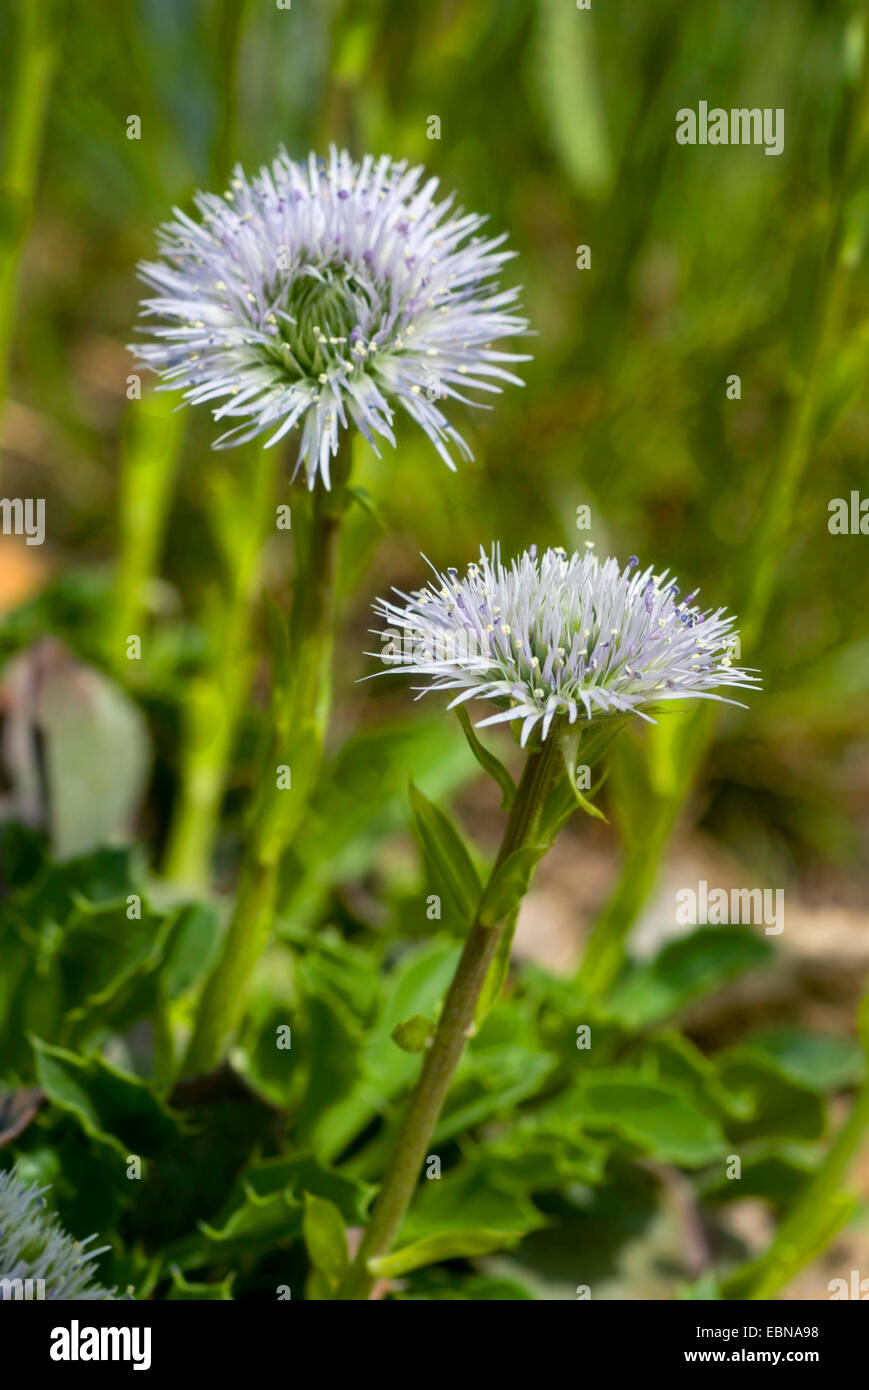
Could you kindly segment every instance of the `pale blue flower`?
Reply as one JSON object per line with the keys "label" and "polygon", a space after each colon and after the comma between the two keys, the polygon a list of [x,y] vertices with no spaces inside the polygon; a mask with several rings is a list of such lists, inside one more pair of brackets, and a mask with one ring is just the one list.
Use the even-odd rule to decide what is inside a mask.
{"label": "pale blue flower", "polygon": [[379,634],[385,646],[379,654],[389,667],[427,678],[421,694],[431,689],[458,691],[449,708],[474,697],[493,702],[500,708],[479,726],[521,719],[520,742],[524,745],[535,726],[545,740],[556,718],[570,723],[615,714],[637,714],[648,720],[648,710],[664,701],[688,698],[724,699],[715,687],[756,688],[757,676],[732,664],[739,637],[724,609],[704,613],[694,603],[696,592],[683,599],[668,572],[640,571],[635,556],[622,569],[613,557],[601,562],[592,552],[568,556],[563,549],[549,549],[539,558],[535,546],[505,566],[496,545],[461,577],[455,568],[440,574],[424,588],[409,595],[396,590],[401,602],[378,600],[374,609],[387,625]]}
{"label": "pale blue flower", "polygon": [[214,402],[214,418],[241,421],[217,441],[218,446],[241,443],[267,431],[272,445],[298,425],[301,433],[297,467],[305,467],[309,488],[321,477],[327,487],[341,432],[353,423],[371,443],[380,435],[394,445],[394,407],[401,406],[422,428],[451,469],[450,442],[467,458],[471,452],[440,407],[447,397],[469,402],[465,391],[499,392],[498,381],[522,382],[504,365],[525,359],[492,346],[502,338],[527,331],[526,321],[515,314],[518,289],[500,290],[496,276],[513,253],[502,248],[505,237],[480,238],[484,217],[454,208],[454,196],[436,202],[437,179],[384,156],[356,161],[332,147],[328,163],[313,156],[296,163],[284,152],[250,180],[238,166],[225,196],[201,193],[194,198],[200,221],[178,210],[158,234],[160,261],[141,264],[141,275],[158,293],[143,302],[144,314],[157,320],[152,339],[131,349],[162,377],[162,386],[181,389],[187,403]]}

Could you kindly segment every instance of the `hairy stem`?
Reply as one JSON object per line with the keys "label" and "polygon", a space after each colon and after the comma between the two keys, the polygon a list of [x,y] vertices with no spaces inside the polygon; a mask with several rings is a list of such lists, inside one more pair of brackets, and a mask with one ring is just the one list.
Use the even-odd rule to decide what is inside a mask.
{"label": "hairy stem", "polygon": [[[468,1038],[483,985],[506,923],[487,925],[478,918],[473,922],[446,998],[438,1025],[409,1104],[387,1172],[368,1226],[353,1263],[335,1297],[342,1299],[367,1300],[378,1276],[369,1263],[388,1252],[407,1213],[432,1136]],[[546,740],[541,751],[529,753],[492,874],[513,851],[533,843],[542,809],[561,755],[557,737]]]}

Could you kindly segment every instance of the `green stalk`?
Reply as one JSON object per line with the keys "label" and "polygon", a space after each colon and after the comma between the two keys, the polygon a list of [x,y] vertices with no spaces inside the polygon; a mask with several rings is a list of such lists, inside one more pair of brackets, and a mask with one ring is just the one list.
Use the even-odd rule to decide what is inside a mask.
{"label": "green stalk", "polygon": [[[371,1219],[353,1263],[335,1296],[345,1300],[367,1300],[378,1277],[371,1263],[388,1252],[408,1211],[433,1133],[473,1025],[477,1003],[507,921],[491,925],[478,918],[472,924],[434,1035],[406,1113]],[[506,858],[517,849],[534,844],[543,805],[561,762],[561,751],[557,736],[545,741],[541,751],[530,751],[489,882]]]}
{"label": "green stalk", "polygon": [[212,159],[213,172],[219,180],[227,179],[237,157],[239,74],[241,47],[249,0],[219,0],[216,21],[217,40],[216,44],[219,69],[218,89],[222,92],[221,108]]}
{"label": "green stalk", "polygon": [[41,146],[50,88],[57,58],[54,39],[57,31],[52,19],[50,4],[39,0],[18,0],[17,51],[12,63],[13,86],[8,115],[0,185],[0,345],[0,418],[7,398],[10,350],[16,319],[16,295],[19,265],[31,221]]}
{"label": "green stalk", "polygon": [[[267,943],[274,916],[279,863],[304,814],[319,771],[331,705],[331,670],[333,657],[338,556],[342,514],[348,503],[346,479],[349,474],[350,446],[348,441],[333,471],[333,486],[329,493],[319,484],[313,494],[310,523],[297,552],[297,579],[290,628],[290,672],[286,682],[276,678],[273,685],[273,709],[267,746],[261,765],[234,910],[216,966],[202,993],[183,1068],[185,1076],[211,1070],[219,1063],[228,1041],[243,1019],[250,977]],[[289,768],[291,785],[282,787],[283,769]]]}
{"label": "green stalk", "polygon": [[[228,584],[226,601],[213,603],[205,621],[209,654],[207,669],[192,682],[185,703],[179,790],[169,835],[164,871],[169,879],[197,889],[207,884],[225,787],[227,768],[232,754],[241,712],[251,682],[253,656],[249,642],[253,611],[260,592],[262,547],[274,524],[275,485],[280,452],[256,447],[249,451],[239,451],[223,484],[214,486],[209,498],[209,511],[221,542]],[[242,466],[249,462],[250,473]]]}

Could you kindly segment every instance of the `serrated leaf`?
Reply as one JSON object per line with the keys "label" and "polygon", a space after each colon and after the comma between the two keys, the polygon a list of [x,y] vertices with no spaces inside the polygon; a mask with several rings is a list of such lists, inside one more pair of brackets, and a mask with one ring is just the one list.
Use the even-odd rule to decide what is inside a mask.
{"label": "serrated leaf", "polygon": [[391,1034],[392,1040],[404,1051],[408,1053],[419,1053],[424,1049],[429,1039],[434,1035],[435,1025],[426,1015],[416,1014],[405,1020],[394,1028]]}
{"label": "serrated leaf", "polygon": [[581,742],[581,729],[575,726],[565,731],[561,738],[561,747],[567,780],[576,804],[587,814],[595,818],[606,821],[604,814],[585,797],[577,785],[578,775],[578,758]]}
{"label": "serrated leaf", "polygon": [[285,1245],[300,1235],[302,1227],[302,1204],[290,1190],[280,1191],[261,1197],[248,1185],[243,1185],[242,1192],[219,1226],[204,1221],[199,1223],[199,1234],[187,1237],[169,1247],[167,1256],[182,1269],[200,1268],[213,1263],[221,1264]]}
{"label": "serrated leaf", "polygon": [[743,1100],[747,1112],[743,1117],[731,1116],[727,1125],[728,1133],[738,1142],[775,1136],[786,1138],[813,1140],[822,1136],[825,1126],[825,1109],[821,1097],[814,1091],[796,1081],[775,1058],[758,1049],[745,1045],[726,1049],[715,1056],[719,1079],[726,1089]]}
{"label": "serrated leaf", "polygon": [[380,1278],[394,1278],[428,1265],[456,1258],[480,1256],[501,1249],[510,1248],[521,1237],[508,1235],[501,1231],[479,1227],[447,1232],[427,1237],[404,1247],[390,1255],[369,1260],[369,1269]]}
{"label": "serrated leaf", "polygon": [[356,1050],[358,1066],[362,1074],[356,1084],[336,1099],[317,1126],[317,1154],[326,1159],[334,1158],[374,1119],[383,1115],[394,1098],[415,1079],[419,1069],[419,1060],[396,1048],[391,1036],[393,1029],[405,1018],[417,1013],[435,1011],[454,974],[461,950],[453,943],[438,939],[406,952],[386,979],[386,992],[381,1014],[364,1047]]}
{"label": "serrated leaf", "polygon": [[695,1104],[688,1092],[676,1083],[654,1079],[640,1068],[624,1067],[600,1067],[584,1075],[578,1083],[556,1099],[541,1106],[538,1120],[551,1129],[557,1122],[567,1125],[568,1133],[603,1132],[619,1137],[631,1148],[635,1147],[650,1157],[689,1168],[697,1167],[722,1157],[726,1151],[724,1134],[716,1120]]}

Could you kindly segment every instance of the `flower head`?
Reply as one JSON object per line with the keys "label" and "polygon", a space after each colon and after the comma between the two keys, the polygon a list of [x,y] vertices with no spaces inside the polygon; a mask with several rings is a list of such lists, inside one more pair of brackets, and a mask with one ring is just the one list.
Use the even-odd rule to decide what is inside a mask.
{"label": "flower head", "polygon": [[[0,1280],[44,1280],[42,1290],[32,1296],[52,1300],[110,1300],[115,1295],[95,1282],[94,1262],[104,1249],[87,1249],[94,1235],[79,1243],[65,1233],[59,1225],[56,1216],[46,1209],[43,1198],[44,1189],[22,1181],[13,1170],[0,1173]],[[0,1282],[0,1300],[20,1296]]]}
{"label": "flower head", "polygon": [[513,313],[519,290],[499,290],[495,277],[512,252],[500,249],[505,237],[479,238],[485,218],[454,208],[454,195],[436,202],[437,178],[423,179],[423,170],[385,157],[356,161],[332,147],[328,163],[311,155],[304,164],[282,154],[250,180],[238,166],[226,195],[197,194],[198,223],[180,210],[159,232],[160,261],[140,265],[141,277],[158,292],[142,304],[146,314],[160,320],[151,341],[131,349],[189,402],[218,402],[213,417],[243,421],[218,440],[218,446],[240,443],[269,430],[271,445],[298,424],[302,432],[297,467],[305,466],[309,488],[321,476],[326,486],[341,431],[353,422],[371,444],[377,434],[393,443],[394,405],[400,405],[419,423],[449,467],[455,467],[446,444],[451,440],[467,458],[471,453],[437,403],[450,396],[465,401],[465,388],[497,393],[499,379],[522,384],[503,364],[525,359],[493,348],[495,340],[527,330],[526,321]]}
{"label": "flower head", "polygon": [[731,664],[739,639],[723,609],[704,613],[693,602],[697,592],[681,599],[674,580],[650,567],[640,572],[635,556],[622,569],[613,557],[602,562],[592,553],[567,555],[561,548],[547,550],[540,558],[534,546],[505,566],[496,545],[461,577],[455,568],[440,574],[424,588],[409,595],[397,591],[402,603],[379,599],[374,609],[387,623],[381,655],[391,668],[416,673],[429,680],[421,689],[458,690],[449,708],[475,697],[495,702],[500,711],[481,721],[480,726],[521,719],[522,746],[538,723],[544,740],[557,716],[571,722],[615,714],[640,714],[663,701],[686,698],[722,699],[714,686],[755,688],[758,677]]}

